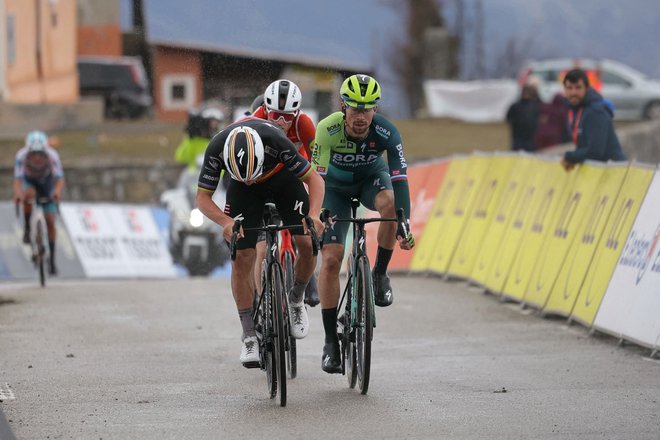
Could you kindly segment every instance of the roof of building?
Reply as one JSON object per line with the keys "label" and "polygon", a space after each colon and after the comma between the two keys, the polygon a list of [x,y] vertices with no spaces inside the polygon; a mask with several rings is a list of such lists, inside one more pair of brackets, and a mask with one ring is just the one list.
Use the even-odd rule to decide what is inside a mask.
{"label": "roof of building", "polygon": [[[154,44],[188,48],[253,58],[272,59],[308,65],[355,71],[372,71],[376,53],[372,46],[377,38],[377,28],[385,26],[380,20],[387,20],[394,13],[377,0],[335,0],[331,2],[316,2],[300,0],[243,0],[239,1],[221,0],[144,0],[148,42]],[[131,0],[121,0],[122,24],[124,28],[131,28]]]}

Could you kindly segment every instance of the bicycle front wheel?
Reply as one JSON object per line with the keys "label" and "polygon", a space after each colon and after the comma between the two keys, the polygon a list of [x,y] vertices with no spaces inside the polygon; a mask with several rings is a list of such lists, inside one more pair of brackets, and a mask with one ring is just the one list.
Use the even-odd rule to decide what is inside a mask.
{"label": "bicycle front wheel", "polygon": [[294,257],[292,252],[286,251],[283,256],[284,284],[284,304],[285,320],[284,318],[287,347],[286,354],[287,362],[287,368],[290,378],[293,379],[297,376],[297,352],[296,339],[291,335],[290,328],[291,326],[288,305],[288,300],[286,297],[291,290],[294,284]]}
{"label": "bicycle front wheel", "polygon": [[46,284],[46,270],[45,266],[46,262],[46,255],[45,236],[46,238],[45,226],[40,218],[36,223],[35,239],[36,241],[36,263],[38,268],[40,284],[44,288]]}
{"label": "bicycle front wheel", "polygon": [[287,393],[286,374],[286,340],[289,335],[285,334],[285,329],[284,318],[285,314],[284,309],[286,302],[283,297],[283,284],[281,267],[277,262],[271,265],[271,271],[270,275],[271,279],[272,310],[273,334],[273,349],[275,361],[276,376],[279,387],[279,396],[280,406],[286,406]]}
{"label": "bicycle front wheel", "polygon": [[356,290],[355,288],[357,308],[357,322],[355,337],[355,345],[356,363],[359,388],[362,395],[367,394],[370,377],[371,351],[371,344],[373,336],[373,288],[370,270],[369,263],[366,257],[361,257],[358,262],[355,282]]}

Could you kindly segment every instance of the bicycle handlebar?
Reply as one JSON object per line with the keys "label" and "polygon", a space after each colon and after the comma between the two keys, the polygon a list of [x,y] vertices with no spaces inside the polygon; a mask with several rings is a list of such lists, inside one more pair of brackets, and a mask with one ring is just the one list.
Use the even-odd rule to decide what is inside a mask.
{"label": "bicycle handlebar", "polygon": [[[304,230],[303,225],[282,225],[279,216],[273,216],[272,218],[278,219],[279,225],[271,224],[258,227],[243,228],[243,231],[273,231],[275,232],[283,230]],[[318,255],[319,245],[319,239],[315,229],[313,221],[308,215],[303,218],[312,238],[312,249],[314,257]],[[232,231],[233,231],[230,247],[231,260],[235,260],[236,252],[236,242],[238,239],[238,234],[242,226],[242,220],[235,220]]]}

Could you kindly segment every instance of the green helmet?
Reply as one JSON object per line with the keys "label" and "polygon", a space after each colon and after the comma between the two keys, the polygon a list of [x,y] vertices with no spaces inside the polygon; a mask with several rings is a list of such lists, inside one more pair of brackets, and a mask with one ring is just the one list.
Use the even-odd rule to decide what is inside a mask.
{"label": "green helmet", "polygon": [[346,105],[357,108],[372,108],[376,106],[381,94],[380,86],[376,80],[370,76],[362,74],[357,74],[349,77],[344,81],[340,89],[341,98]]}

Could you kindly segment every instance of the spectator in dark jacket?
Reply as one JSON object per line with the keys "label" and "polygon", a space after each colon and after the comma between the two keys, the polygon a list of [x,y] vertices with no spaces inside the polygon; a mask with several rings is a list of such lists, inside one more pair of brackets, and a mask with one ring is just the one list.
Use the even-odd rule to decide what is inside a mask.
{"label": "spectator in dark jacket", "polygon": [[538,150],[551,147],[568,142],[570,138],[568,134],[566,121],[568,110],[565,98],[562,93],[557,93],[550,103],[541,102],[539,112],[539,122],[534,137],[535,144]]}
{"label": "spectator in dark jacket", "polygon": [[606,105],[601,95],[589,86],[588,77],[582,69],[573,69],[566,74],[563,81],[565,95],[569,105],[567,120],[568,130],[576,149],[565,154],[561,161],[562,166],[568,171],[576,165],[588,160],[605,161],[622,161],[626,160],[613,126],[613,114],[610,106]]}
{"label": "spectator in dark jacket", "polygon": [[520,99],[511,105],[507,111],[506,120],[510,127],[511,134],[512,150],[518,150],[533,151],[537,149],[534,140],[534,136],[538,123],[540,102],[536,87],[530,83],[522,87]]}

